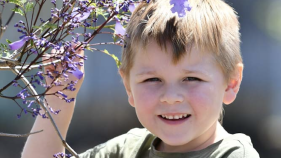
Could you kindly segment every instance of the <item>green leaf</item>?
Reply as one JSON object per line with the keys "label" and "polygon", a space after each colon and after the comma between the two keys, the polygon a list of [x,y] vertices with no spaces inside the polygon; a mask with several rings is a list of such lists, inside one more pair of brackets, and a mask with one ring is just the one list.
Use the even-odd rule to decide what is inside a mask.
{"label": "green leaf", "polygon": [[113,37],[113,41],[115,42],[120,38],[114,34]]}
{"label": "green leaf", "polygon": [[10,53],[8,49],[7,45],[6,45],[2,43],[0,43],[0,53],[2,57],[5,53],[7,57],[8,55],[9,57]]}
{"label": "green leaf", "polygon": [[32,10],[34,6],[34,3],[32,2],[28,2],[25,7],[25,11],[28,12]]}
{"label": "green leaf", "polygon": [[33,40],[30,40],[31,43],[30,43],[33,48],[34,44]]}
{"label": "green leaf", "polygon": [[6,39],[6,42],[9,44],[13,42],[8,39]]}
{"label": "green leaf", "polygon": [[121,64],[120,60],[118,59],[119,58],[114,55],[115,54],[110,54],[106,49],[104,49],[104,53],[112,57],[115,61],[118,68],[119,68],[119,67]]}
{"label": "green leaf", "polygon": [[24,14],[24,12],[19,8],[15,8],[11,10],[14,11],[16,13],[20,14],[22,17]]}
{"label": "green leaf", "polygon": [[[106,25],[102,28],[108,28],[114,30],[115,29],[115,25]],[[87,28],[90,29],[95,30],[99,28],[100,26],[101,25],[94,27],[92,26]]]}
{"label": "green leaf", "polygon": [[91,51],[92,52],[94,51],[91,49],[90,48],[88,44],[87,44],[85,48],[86,49]]}
{"label": "green leaf", "polygon": [[25,0],[9,0],[9,3],[12,3],[22,7],[24,3],[23,2],[27,1]]}
{"label": "green leaf", "polygon": [[104,19],[106,19],[106,16],[109,14],[102,8],[96,8],[96,14],[97,18],[99,15],[103,16]]}
{"label": "green leaf", "polygon": [[47,29],[56,29],[57,28],[57,24],[47,23],[49,24],[47,24],[43,26],[44,30]]}
{"label": "green leaf", "polygon": [[57,25],[55,24],[47,23],[41,26],[33,26],[33,28],[38,29],[42,32],[43,31],[47,29],[52,29],[50,30],[57,28]]}

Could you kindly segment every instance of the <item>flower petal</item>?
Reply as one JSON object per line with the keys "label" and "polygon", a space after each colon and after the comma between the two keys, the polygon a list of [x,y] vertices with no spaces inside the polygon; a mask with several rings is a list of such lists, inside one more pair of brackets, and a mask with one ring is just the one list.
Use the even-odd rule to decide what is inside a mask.
{"label": "flower petal", "polygon": [[171,0],[170,3],[170,4],[174,6],[171,9],[172,13],[178,13],[178,16],[181,17],[185,16],[186,14],[186,10],[189,11],[191,10],[191,7],[188,1],[189,0]]}
{"label": "flower petal", "polygon": [[132,14],[135,9],[135,5],[136,4],[132,3],[129,5],[129,9]]}
{"label": "flower petal", "polygon": [[121,25],[120,21],[116,20],[115,29],[115,34],[119,34],[123,36],[124,36],[126,32],[125,28]]}
{"label": "flower petal", "polygon": [[77,13],[78,7],[77,7],[75,9],[74,7],[72,14],[71,15],[75,20],[76,18],[78,22],[80,22],[86,19],[90,16],[90,11],[83,12],[82,14],[78,12]]}
{"label": "flower petal", "polygon": [[80,80],[83,76],[85,74],[83,72],[78,69],[77,69],[73,71],[72,72],[72,73],[76,78]]}
{"label": "flower petal", "polygon": [[26,36],[21,39],[10,44],[9,45],[10,49],[12,50],[16,50],[20,48],[24,45],[26,41],[27,41],[32,37]]}

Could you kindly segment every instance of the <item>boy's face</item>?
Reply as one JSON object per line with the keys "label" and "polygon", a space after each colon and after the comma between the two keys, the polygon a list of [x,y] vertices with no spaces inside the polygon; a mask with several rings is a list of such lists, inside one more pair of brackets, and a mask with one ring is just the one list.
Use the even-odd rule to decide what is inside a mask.
{"label": "boy's face", "polygon": [[223,73],[210,52],[204,53],[192,48],[191,54],[187,54],[176,64],[172,64],[171,46],[168,46],[167,53],[159,47],[155,41],[151,41],[147,48],[147,52],[142,52],[143,49],[138,49],[134,59],[134,64],[130,71],[129,81],[124,80],[130,103],[135,108],[137,116],[142,125],[162,140],[162,145],[166,151],[173,150],[173,147],[180,151],[188,151],[194,149],[211,137],[215,130],[222,107],[223,100],[228,86],[225,80]]}

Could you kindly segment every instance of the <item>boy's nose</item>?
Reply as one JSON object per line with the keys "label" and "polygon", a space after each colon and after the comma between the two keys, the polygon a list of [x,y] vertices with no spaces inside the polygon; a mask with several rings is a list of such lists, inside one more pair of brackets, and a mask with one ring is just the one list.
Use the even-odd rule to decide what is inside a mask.
{"label": "boy's nose", "polygon": [[168,104],[172,104],[170,105],[183,102],[184,98],[184,97],[181,93],[179,89],[173,86],[168,86],[170,87],[166,87],[166,89],[165,89],[160,97],[160,102]]}

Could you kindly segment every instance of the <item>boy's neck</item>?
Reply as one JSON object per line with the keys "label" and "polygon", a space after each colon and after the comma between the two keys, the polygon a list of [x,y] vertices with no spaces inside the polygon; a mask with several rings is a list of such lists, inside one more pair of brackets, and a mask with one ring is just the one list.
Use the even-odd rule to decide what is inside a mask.
{"label": "boy's neck", "polygon": [[215,128],[214,132],[213,133],[205,142],[198,146],[199,147],[194,148],[194,151],[201,150],[221,140],[229,136],[230,135],[222,126],[219,122],[217,122]]}

